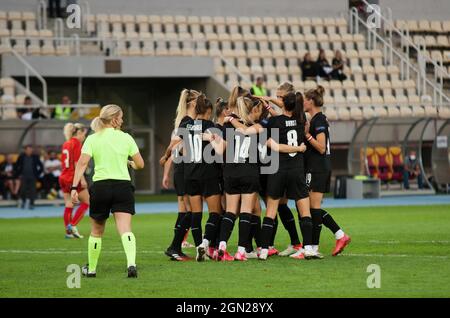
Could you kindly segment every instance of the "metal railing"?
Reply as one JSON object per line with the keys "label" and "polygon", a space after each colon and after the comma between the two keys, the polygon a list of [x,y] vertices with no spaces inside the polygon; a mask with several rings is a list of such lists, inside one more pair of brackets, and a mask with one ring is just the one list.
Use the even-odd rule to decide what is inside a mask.
{"label": "metal railing", "polygon": [[25,81],[26,85],[25,86],[27,91],[31,92],[30,85],[30,71],[32,75],[33,75],[41,82],[42,86],[42,102],[45,107],[47,104],[47,85],[46,81],[28,62],[18,53],[12,48],[8,48],[8,52],[12,53],[24,67],[25,71]]}
{"label": "metal railing", "polygon": [[47,2],[44,0],[40,0],[38,4],[37,12],[37,16],[38,28],[39,30],[48,28],[47,27]]}
{"label": "metal railing", "polygon": [[367,43],[368,49],[377,49],[377,44],[381,44],[385,53],[385,60],[387,55],[389,58],[389,64],[394,64],[393,58],[395,57],[399,59],[400,63],[400,71],[402,79],[409,79],[411,72],[417,75],[417,91],[418,95],[423,95],[427,94],[427,84],[433,91],[433,103],[436,104],[442,105],[443,102],[450,102],[449,98],[439,86],[428,79],[424,70],[419,69],[414,65],[412,63],[409,57],[397,51],[392,44],[392,38],[389,42],[378,33],[376,28],[371,27],[360,17],[355,7],[350,10],[350,31],[353,33],[359,33],[359,26],[362,25],[367,33]]}
{"label": "metal railing", "polygon": [[[418,64],[426,69],[427,64],[431,65],[434,70],[434,76],[435,80],[432,86],[433,90],[433,96],[436,102],[437,97],[442,104],[442,98],[447,97],[443,90],[443,78],[449,78],[450,76],[447,71],[439,61],[436,61],[423,53],[426,52],[426,46],[424,42],[423,45],[418,45],[413,42],[409,34],[409,30],[407,27],[401,30],[398,29],[394,24],[391,8],[386,7],[385,10],[385,14],[382,14],[376,10],[373,11],[380,20],[381,24],[382,36],[386,37],[388,42],[392,45],[393,39],[393,34],[398,36],[400,39],[401,54],[405,56],[410,61],[410,51],[411,49],[415,51],[418,59]],[[425,80],[426,72],[424,72],[422,80],[422,87],[425,89],[424,94],[426,94],[426,87],[425,83],[431,83]],[[410,68],[406,67],[407,78],[409,78],[409,72]],[[372,6],[365,0],[361,1],[367,6]],[[401,67],[405,66],[402,62]],[[378,33],[376,29],[374,33]]]}

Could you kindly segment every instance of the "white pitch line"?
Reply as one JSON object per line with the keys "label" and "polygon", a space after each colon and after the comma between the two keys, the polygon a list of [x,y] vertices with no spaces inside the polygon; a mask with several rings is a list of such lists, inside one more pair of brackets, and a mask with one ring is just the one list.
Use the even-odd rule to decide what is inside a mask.
{"label": "white pitch line", "polygon": [[[414,258],[425,258],[446,259],[450,258],[450,255],[424,255],[402,254],[382,254],[352,253],[346,253],[341,255],[341,257],[349,256],[350,257],[382,257],[405,258],[411,257]],[[0,250],[0,253],[23,254],[82,254],[86,254],[88,251],[71,250],[61,251],[52,249],[44,250],[16,250]],[[159,251],[153,251],[145,250],[143,251],[138,251],[137,254],[162,254],[165,252]],[[115,254],[120,254],[125,252],[117,250],[115,251],[107,250],[100,253]]]}
{"label": "white pitch line", "polygon": [[450,244],[450,241],[446,240],[423,240],[409,241],[389,240],[384,240],[386,241],[380,240],[370,240],[369,243],[378,244],[411,244],[409,243],[418,244]]}

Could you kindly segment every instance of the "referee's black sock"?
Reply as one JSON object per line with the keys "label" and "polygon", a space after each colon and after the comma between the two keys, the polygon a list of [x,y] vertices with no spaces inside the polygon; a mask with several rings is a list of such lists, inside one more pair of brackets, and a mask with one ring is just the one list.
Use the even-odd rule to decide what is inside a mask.
{"label": "referee's black sock", "polygon": [[303,245],[305,246],[312,245],[312,226],[313,226],[311,217],[307,216],[309,217],[301,217],[299,222],[300,224],[300,229],[302,234],[303,240]]}
{"label": "referee's black sock", "polygon": [[229,212],[226,212],[223,217],[221,223],[221,225],[219,237],[219,242],[228,242],[229,239],[231,235],[234,225],[236,217],[233,213]]}
{"label": "referee's black sock", "polygon": [[337,231],[341,229],[339,225],[335,222],[331,215],[326,211],[322,209],[320,210],[321,212],[322,220],[323,224],[333,232],[333,234],[337,232]]}
{"label": "referee's black sock", "polygon": [[201,212],[192,212],[192,216],[191,231],[194,241],[196,247],[200,245],[202,242],[202,231],[201,222],[203,213]]}
{"label": "referee's black sock", "polygon": [[264,217],[261,229],[261,239],[262,237],[261,247],[264,249],[268,249],[269,246],[271,242],[271,240],[273,236],[274,224],[274,220],[268,217]]}
{"label": "referee's black sock", "polygon": [[313,224],[312,231],[312,245],[319,245],[322,226],[322,216],[321,209],[315,209],[311,208],[310,210],[312,219],[312,226]]}
{"label": "referee's black sock", "polygon": [[178,231],[175,232],[175,236],[172,243],[172,248],[176,250],[177,252],[181,252],[181,246],[184,236],[191,226],[192,220],[192,213],[190,212],[186,212],[184,216],[180,221],[178,228]]}
{"label": "referee's black sock", "polygon": [[296,227],[295,219],[290,208],[289,208],[287,204],[280,204],[278,208],[278,212],[283,225],[288,232],[290,237],[291,245],[296,245],[300,243],[300,242],[298,234]]}
{"label": "referee's black sock", "polygon": [[251,220],[252,214],[249,212],[241,212],[239,216],[239,233],[238,246],[240,247],[244,247],[247,251],[250,247],[251,243],[250,237],[251,227]]}
{"label": "referee's black sock", "polygon": [[274,243],[277,232],[278,226],[278,216],[275,216],[274,223],[274,225],[271,238],[270,241],[269,246],[274,246]]}
{"label": "referee's black sock", "polygon": [[[215,242],[216,238],[216,234],[218,230],[218,224],[221,217],[219,213],[217,212],[210,212],[209,217],[205,226],[205,233],[204,238],[209,241],[211,242]],[[212,246],[211,243],[210,246]]]}

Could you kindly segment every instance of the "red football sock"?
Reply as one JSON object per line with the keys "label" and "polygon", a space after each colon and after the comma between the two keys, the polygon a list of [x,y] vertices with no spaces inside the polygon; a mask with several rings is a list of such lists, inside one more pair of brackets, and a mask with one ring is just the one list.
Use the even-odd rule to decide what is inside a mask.
{"label": "red football sock", "polygon": [[64,221],[64,223],[66,230],[68,225],[69,224],[71,223],[71,220],[73,208],[65,207],[64,212],[64,217],[63,215]]}
{"label": "red football sock", "polygon": [[76,211],[74,218],[73,217],[71,225],[75,226],[80,222],[88,208],[89,208],[89,205],[85,203],[81,203],[77,210]]}

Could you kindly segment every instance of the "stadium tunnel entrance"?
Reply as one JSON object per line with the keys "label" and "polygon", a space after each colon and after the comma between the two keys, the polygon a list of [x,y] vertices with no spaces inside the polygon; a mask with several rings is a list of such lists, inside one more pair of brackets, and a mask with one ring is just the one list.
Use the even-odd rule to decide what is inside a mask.
{"label": "stadium tunnel entrance", "polygon": [[424,193],[435,193],[435,181],[437,172],[434,168],[434,158],[432,166],[429,151],[425,154],[424,150],[431,146],[440,127],[450,126],[443,121],[429,118],[420,119],[416,118],[374,118],[362,122],[356,129],[349,146],[347,159],[348,173],[353,176],[359,175],[375,177],[382,181],[382,194],[389,194],[403,189],[403,174],[404,158],[412,151],[416,151],[418,163],[425,187]]}

